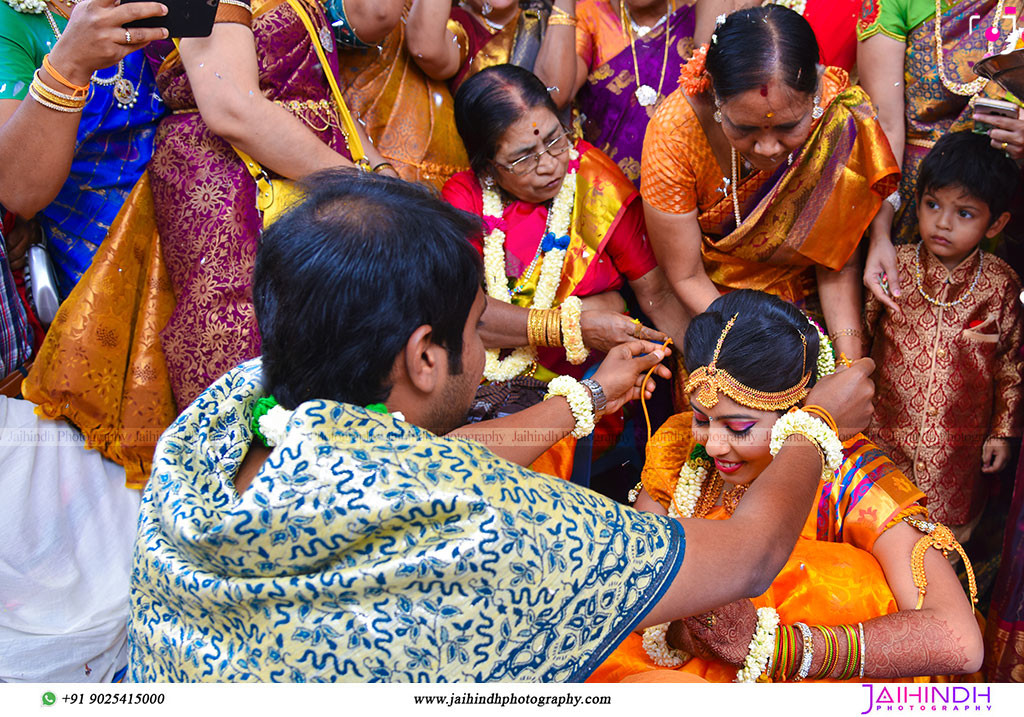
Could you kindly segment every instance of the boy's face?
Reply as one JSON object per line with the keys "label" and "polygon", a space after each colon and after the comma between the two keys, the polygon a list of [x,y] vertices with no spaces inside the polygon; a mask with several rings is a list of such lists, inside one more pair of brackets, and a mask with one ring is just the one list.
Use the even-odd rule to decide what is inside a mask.
{"label": "boy's face", "polygon": [[920,236],[925,245],[948,269],[952,270],[975,250],[983,238],[997,236],[1009,218],[1009,213],[1005,213],[994,221],[987,204],[960,186],[950,186],[938,189],[927,189],[921,196],[917,210]]}

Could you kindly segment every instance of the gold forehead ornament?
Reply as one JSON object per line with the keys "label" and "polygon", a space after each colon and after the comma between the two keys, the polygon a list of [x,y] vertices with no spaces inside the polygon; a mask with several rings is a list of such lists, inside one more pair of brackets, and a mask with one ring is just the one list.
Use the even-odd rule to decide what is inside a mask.
{"label": "gold forehead ornament", "polygon": [[[685,391],[688,395],[697,389],[697,399],[703,407],[710,409],[718,403],[718,394],[722,393],[738,403],[749,408],[766,411],[784,411],[796,405],[808,395],[807,385],[811,377],[811,371],[806,371],[798,384],[791,388],[777,392],[770,392],[753,389],[741,383],[716,365],[726,336],[738,318],[736,313],[725,326],[719,338],[710,365],[700,367],[691,374],[685,386]],[[803,343],[803,367],[806,368],[807,341],[801,331],[800,336]]]}

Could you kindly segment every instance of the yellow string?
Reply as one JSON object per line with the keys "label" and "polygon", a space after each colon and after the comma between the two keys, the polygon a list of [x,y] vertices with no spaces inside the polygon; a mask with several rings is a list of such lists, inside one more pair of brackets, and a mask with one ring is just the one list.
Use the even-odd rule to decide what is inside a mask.
{"label": "yellow string", "polygon": [[[648,410],[646,404],[646,393],[645,389],[647,381],[659,364],[655,364],[647,372],[641,385],[641,394],[640,399],[646,423],[647,433],[647,440],[649,444],[652,437],[652,428]],[[671,338],[667,338],[662,347],[668,347],[674,343]]]}

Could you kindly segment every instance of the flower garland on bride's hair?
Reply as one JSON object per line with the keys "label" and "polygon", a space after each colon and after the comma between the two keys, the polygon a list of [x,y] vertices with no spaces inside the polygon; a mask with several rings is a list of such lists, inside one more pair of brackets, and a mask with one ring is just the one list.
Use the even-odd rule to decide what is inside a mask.
{"label": "flower garland on bride's hair", "polygon": [[679,84],[685,94],[692,97],[703,94],[711,88],[711,78],[706,69],[706,61],[709,45],[705,44],[696,50],[687,62],[681,66]]}
{"label": "flower garland on bride's hair", "polygon": [[46,4],[45,0],[5,0],[11,8],[20,13],[37,15],[43,13],[46,8]]}
{"label": "flower garland on bride's hair", "polygon": [[[565,256],[569,243],[569,231],[575,196],[578,152],[573,147],[570,151],[570,165],[549,211],[545,233],[541,241],[543,253],[540,276],[533,297],[532,308],[543,310],[552,308],[561,279]],[[485,237],[483,255],[485,287],[489,297],[510,304],[512,299],[505,270],[506,262],[504,243],[505,237],[502,202],[497,189],[482,185],[484,225],[490,228]],[[534,346],[515,348],[510,355],[501,360],[499,349],[487,349],[484,376],[488,381],[506,381],[523,374],[536,359]]]}
{"label": "flower garland on bride's hair", "polygon": [[820,325],[811,317],[807,314],[807,320],[817,331],[819,338],[819,347],[817,359],[817,371],[816,380],[819,380],[836,372],[836,363],[833,345],[828,336]]}

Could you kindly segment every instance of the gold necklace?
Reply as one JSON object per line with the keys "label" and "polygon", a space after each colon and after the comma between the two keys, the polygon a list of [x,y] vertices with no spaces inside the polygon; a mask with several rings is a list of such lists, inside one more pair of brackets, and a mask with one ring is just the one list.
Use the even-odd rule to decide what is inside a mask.
{"label": "gold necklace", "polygon": [[941,308],[949,308],[963,303],[973,292],[982,274],[984,262],[984,253],[980,252],[978,267],[972,282],[966,291],[956,299],[952,301],[941,301],[932,297],[925,292],[923,285],[923,269],[920,258],[921,246],[924,242],[919,242],[916,247],[915,254],[915,268],[914,270],[916,287],[921,296],[930,303]]}
{"label": "gold necklace", "polygon": [[728,515],[732,516],[736,509],[740,500],[748,489],[749,484],[742,484],[734,486],[723,494],[724,482],[717,470],[707,478],[702,485],[700,494],[694,506],[692,517],[696,518],[705,517],[716,505],[719,497],[722,496],[722,505]]}
{"label": "gold necklace", "polygon": [[[664,81],[671,35],[670,30],[670,13],[665,14],[665,42],[663,58],[658,85],[656,90],[648,85],[641,82],[635,45],[632,33],[632,17],[627,22],[627,15],[626,0],[619,0],[620,6],[620,20],[623,32],[629,42],[632,56],[637,87],[634,93],[639,104],[644,107],[654,105],[661,96],[661,90]],[[674,0],[671,12],[675,11]]]}
{"label": "gold necklace", "polygon": [[[935,14],[934,33],[939,77],[944,87],[952,93],[961,96],[973,96],[980,92],[989,81],[985,78],[980,77],[969,83],[953,82],[946,74],[944,64],[944,51],[941,32],[941,0],[935,0]],[[999,34],[1000,22],[1003,16],[1005,0],[998,0],[994,18],[989,30],[986,35],[994,30]],[[997,41],[988,41],[986,56],[991,55],[995,49]]]}

